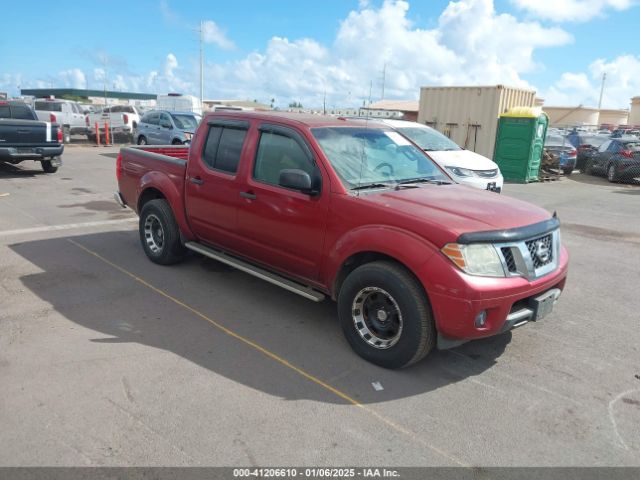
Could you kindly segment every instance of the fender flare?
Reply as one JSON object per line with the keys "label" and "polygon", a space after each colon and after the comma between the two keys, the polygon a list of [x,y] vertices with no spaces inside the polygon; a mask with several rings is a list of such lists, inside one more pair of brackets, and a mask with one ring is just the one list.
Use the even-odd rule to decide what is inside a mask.
{"label": "fender flare", "polygon": [[347,232],[336,241],[333,247],[329,248],[322,277],[329,288],[332,295],[336,296],[338,292],[336,292],[338,276],[343,266],[348,259],[360,253],[378,253],[392,258],[404,265],[413,275],[420,280],[419,274],[426,263],[438,250],[434,245],[415,233],[387,225],[367,225]]}
{"label": "fender flare", "polygon": [[184,200],[182,194],[168,176],[164,173],[156,171],[150,171],[141,177],[138,192],[138,203],[136,206],[139,215],[141,209],[139,203],[145,191],[152,188],[159,191],[167,201],[173,213],[183,238],[189,239],[193,239],[194,235],[189,226],[186,216],[184,205]]}

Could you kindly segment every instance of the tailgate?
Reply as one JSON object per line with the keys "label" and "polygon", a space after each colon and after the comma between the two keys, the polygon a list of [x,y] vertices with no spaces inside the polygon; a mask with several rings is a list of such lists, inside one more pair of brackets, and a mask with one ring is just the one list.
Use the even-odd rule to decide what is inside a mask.
{"label": "tailgate", "polygon": [[29,146],[46,144],[52,142],[57,142],[57,124],[52,124],[48,122],[44,122],[28,120],[20,120],[8,119],[6,120],[0,120],[0,146],[4,144],[15,146]]}

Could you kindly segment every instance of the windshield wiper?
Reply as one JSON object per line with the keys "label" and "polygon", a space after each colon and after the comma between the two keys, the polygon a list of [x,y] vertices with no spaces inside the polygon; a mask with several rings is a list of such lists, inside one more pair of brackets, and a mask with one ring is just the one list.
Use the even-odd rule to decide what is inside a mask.
{"label": "windshield wiper", "polygon": [[392,188],[396,187],[396,183],[393,183],[373,182],[375,183],[363,184],[353,187],[349,190],[361,190],[375,188]]}
{"label": "windshield wiper", "polygon": [[396,190],[400,187],[405,187],[414,186],[414,184],[422,183],[426,183],[438,185],[447,185],[452,183],[450,182],[423,177],[421,178],[407,179],[400,181],[396,182]]}

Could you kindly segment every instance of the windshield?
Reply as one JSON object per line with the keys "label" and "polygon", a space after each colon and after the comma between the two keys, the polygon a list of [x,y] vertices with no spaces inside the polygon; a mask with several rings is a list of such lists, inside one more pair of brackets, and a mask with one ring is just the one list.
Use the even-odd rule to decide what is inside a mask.
{"label": "windshield", "polygon": [[172,114],[172,117],[177,128],[185,130],[196,130],[198,123],[198,121],[194,115],[190,115]]}
{"label": "windshield", "polygon": [[355,127],[325,127],[312,129],[313,134],[338,175],[348,188],[371,184],[423,179],[428,179],[445,182],[450,181],[427,156],[398,133],[393,131]]}
{"label": "windshield", "polygon": [[400,132],[423,149],[427,151],[443,151],[462,150],[457,144],[441,133],[431,128],[417,127],[402,127],[397,129]]}

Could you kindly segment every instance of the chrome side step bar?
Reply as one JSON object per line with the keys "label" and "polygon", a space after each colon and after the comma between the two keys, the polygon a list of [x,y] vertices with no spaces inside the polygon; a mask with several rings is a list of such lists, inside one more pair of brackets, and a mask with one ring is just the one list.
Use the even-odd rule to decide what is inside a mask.
{"label": "chrome side step bar", "polygon": [[325,299],[325,295],[304,285],[300,284],[236,258],[223,252],[216,250],[195,242],[186,242],[185,247],[191,250],[230,266],[261,279],[308,299],[319,303]]}

